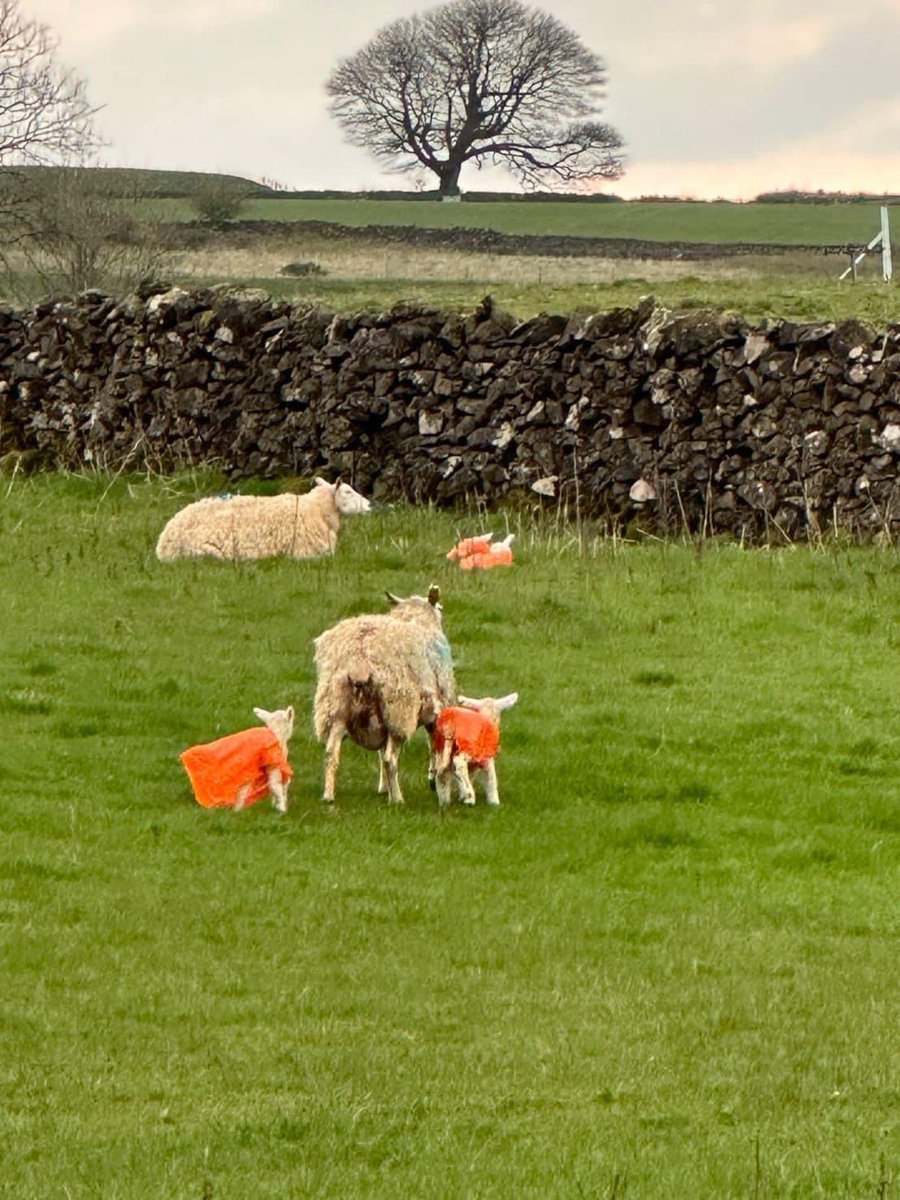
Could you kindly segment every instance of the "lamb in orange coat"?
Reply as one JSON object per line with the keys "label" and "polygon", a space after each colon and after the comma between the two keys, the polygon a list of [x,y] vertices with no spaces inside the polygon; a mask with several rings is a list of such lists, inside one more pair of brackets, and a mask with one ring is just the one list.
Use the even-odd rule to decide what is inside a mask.
{"label": "lamb in orange coat", "polygon": [[294,719],[293,707],[273,712],[254,707],[254,713],[265,724],[218,739],[213,742],[192,747],[182,753],[181,759],[191,782],[197,802],[206,808],[231,807],[238,811],[271,795],[273,804],[281,813],[287,811],[287,792],[293,772],[287,761],[287,743],[293,731]]}
{"label": "lamb in orange coat", "polygon": [[512,565],[513,560],[512,545],[515,535],[510,533],[502,542],[492,543],[493,533],[480,535],[462,539],[445,555],[450,561],[458,561],[460,568],[464,570],[483,569],[491,569],[496,566]]}
{"label": "lamb in orange coat", "polygon": [[443,709],[438,717],[432,737],[435,762],[435,782],[439,803],[446,806],[451,798],[452,781],[455,777],[460,800],[467,805],[475,805],[475,794],[469,770],[485,774],[485,799],[490,806],[500,806],[495,761],[500,742],[500,714],[518,701],[518,693],[513,693],[498,699],[486,698],[478,700],[460,696],[458,705]]}

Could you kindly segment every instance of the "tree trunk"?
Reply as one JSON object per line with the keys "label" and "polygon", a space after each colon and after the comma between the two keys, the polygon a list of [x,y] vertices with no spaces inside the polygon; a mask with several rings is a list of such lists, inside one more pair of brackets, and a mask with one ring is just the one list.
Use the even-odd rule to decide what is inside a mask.
{"label": "tree trunk", "polygon": [[440,165],[438,173],[439,177],[439,193],[442,200],[458,200],[460,196],[458,182],[461,169],[461,163],[448,162]]}

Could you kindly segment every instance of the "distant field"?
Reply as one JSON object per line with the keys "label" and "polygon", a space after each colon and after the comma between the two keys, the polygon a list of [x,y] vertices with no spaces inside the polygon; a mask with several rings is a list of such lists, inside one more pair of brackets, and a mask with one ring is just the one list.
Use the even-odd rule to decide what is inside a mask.
{"label": "distant field", "polygon": [[[7,618],[0,630],[0,706],[5,732],[0,813],[0,1194],[13,1200],[402,1200],[896,1200],[899,1163],[897,1032],[898,730],[889,697],[896,691],[898,563],[895,551],[843,547],[748,551],[735,545],[612,544],[584,530],[493,512],[490,528],[519,530],[517,565],[482,579],[458,572],[443,553],[476,519],[403,505],[347,521],[335,559],[306,562],[158,564],[152,547],[163,522],[187,500],[227,485],[215,477],[169,480],[88,475],[6,480],[0,492],[0,581]],[[443,588],[447,629],[466,691],[522,694],[505,721],[499,772],[503,807],[439,811],[425,781],[425,739],[419,733],[400,760],[408,804],[393,811],[374,795],[375,756],[346,748],[335,812],[319,802],[322,756],[312,737],[312,637],[347,613],[385,608],[384,591],[421,591],[434,578]],[[251,705],[297,705],[291,811],[206,812],[194,803],[177,755],[185,746],[252,723]]]}
{"label": "distant field", "polygon": [[[573,236],[631,238],[666,241],[775,243],[788,245],[866,243],[879,231],[879,205],[871,204],[822,205],[630,202],[595,206],[572,203],[448,203],[386,200],[286,200],[248,199],[242,215],[249,220],[292,221],[316,220],[351,225],[409,225],[486,228],[514,234],[553,234]],[[160,220],[187,221],[196,215],[185,200],[146,201],[141,209]],[[900,237],[900,208],[893,209],[895,229]]]}

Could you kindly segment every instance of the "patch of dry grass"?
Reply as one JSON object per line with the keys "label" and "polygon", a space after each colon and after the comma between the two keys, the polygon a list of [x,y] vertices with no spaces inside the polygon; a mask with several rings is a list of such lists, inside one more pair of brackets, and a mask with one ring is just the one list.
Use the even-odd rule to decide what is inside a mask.
{"label": "patch of dry grass", "polygon": [[494,283],[601,284],[639,277],[649,283],[676,281],[689,277],[712,280],[754,280],[788,272],[805,278],[834,279],[838,275],[837,259],[799,254],[773,257],[722,258],[705,261],[612,259],[589,256],[568,257],[489,254],[384,243],[309,239],[300,241],[262,242],[255,245],[216,245],[175,252],[168,261],[173,274],[185,279],[265,280],[281,278],[281,269],[291,261],[315,261],[334,280],[480,281],[488,285]]}

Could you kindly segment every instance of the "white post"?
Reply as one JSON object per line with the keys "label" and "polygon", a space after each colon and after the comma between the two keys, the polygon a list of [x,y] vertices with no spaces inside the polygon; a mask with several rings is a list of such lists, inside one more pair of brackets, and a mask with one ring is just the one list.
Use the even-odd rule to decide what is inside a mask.
{"label": "white post", "polygon": [[883,277],[884,281],[889,282],[892,278],[892,257],[888,206],[881,206],[881,234]]}
{"label": "white post", "polygon": [[[851,254],[851,264],[839,277],[839,281],[844,279],[852,272],[855,281],[856,276],[855,272],[855,268],[865,257],[868,252],[874,249],[882,242],[883,232],[879,231],[861,251],[854,258]],[[890,251],[888,251],[888,259],[890,256]]]}

